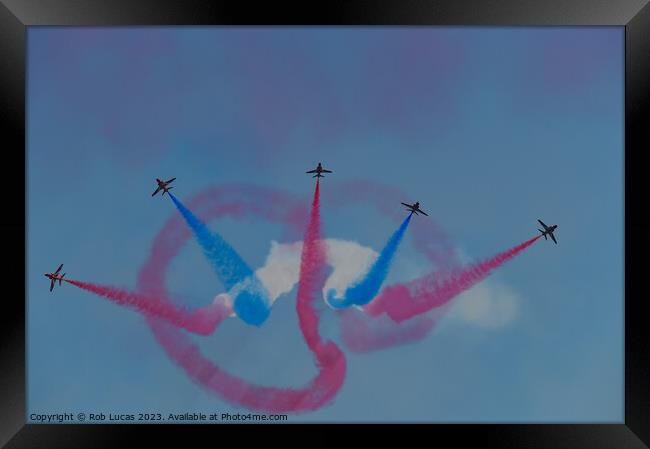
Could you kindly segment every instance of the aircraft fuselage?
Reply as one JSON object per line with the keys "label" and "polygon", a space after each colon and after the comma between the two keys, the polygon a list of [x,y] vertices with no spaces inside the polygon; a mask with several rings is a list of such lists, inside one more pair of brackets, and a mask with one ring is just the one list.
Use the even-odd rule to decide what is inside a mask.
{"label": "aircraft fuselage", "polygon": [[169,188],[168,187],[168,182],[161,181],[160,179],[156,178],[156,180],[160,189],[161,189],[165,192],[168,192]]}

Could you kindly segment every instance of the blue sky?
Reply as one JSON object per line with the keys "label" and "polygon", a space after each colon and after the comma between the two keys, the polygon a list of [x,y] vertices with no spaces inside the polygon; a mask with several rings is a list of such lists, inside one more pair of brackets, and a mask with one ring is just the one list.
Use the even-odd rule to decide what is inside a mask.
{"label": "blue sky", "polygon": [[[248,182],[302,196],[307,205],[313,182],[303,172],[321,161],[336,172],[323,182],[322,213],[326,237],[352,241],[378,252],[399,224],[367,206],[348,207],[328,215],[328,185],[360,179],[401,189],[411,201],[418,200],[468,259],[489,257],[534,235],[537,217],[558,225],[558,246],[539,241],[492,276],[472,300],[494,306],[506,295],[516,311],[499,321],[503,309],[487,310],[496,326],[471,318],[455,305],[427,337],[416,343],[363,355],[349,353],[346,382],[332,404],[290,421],[572,422],[623,422],[623,29],[615,27],[549,28],[118,28],[114,29],[31,27],[28,32],[28,120],[27,124],[28,202],[28,412],[241,411],[193,383],[166,357],[141,316],[67,285],[50,294],[42,274],[63,262],[71,278],[132,288],[157,232],[176,210],[168,199],[151,198],[155,178],[177,177],[175,193],[182,200],[210,186],[230,182]],[[229,372],[266,385],[302,386],[316,373],[296,323],[295,290],[275,302],[270,320],[258,330],[231,318],[211,337],[196,337],[204,351]],[[196,242],[189,242],[174,263],[167,286],[198,305],[222,292]],[[280,228],[265,223],[224,220],[211,223],[254,268],[263,265]],[[422,269],[408,237],[395,256],[395,274]],[[336,320],[322,332],[335,334]]]}

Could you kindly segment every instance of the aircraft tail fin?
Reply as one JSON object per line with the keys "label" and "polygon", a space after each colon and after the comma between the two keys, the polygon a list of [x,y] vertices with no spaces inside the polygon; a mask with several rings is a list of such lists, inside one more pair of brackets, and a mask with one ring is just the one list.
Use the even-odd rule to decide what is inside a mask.
{"label": "aircraft tail fin", "polygon": [[538,228],[538,232],[539,230],[540,232],[544,237],[546,241],[547,240],[547,236],[545,232]]}
{"label": "aircraft tail fin", "polygon": [[62,281],[66,273],[63,273],[59,279],[59,285],[62,285]]}

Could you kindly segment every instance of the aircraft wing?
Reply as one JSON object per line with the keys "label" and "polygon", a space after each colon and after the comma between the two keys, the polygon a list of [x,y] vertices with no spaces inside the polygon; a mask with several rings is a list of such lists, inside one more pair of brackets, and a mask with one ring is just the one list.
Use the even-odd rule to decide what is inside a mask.
{"label": "aircraft wing", "polygon": [[161,189],[160,186],[153,192],[154,193],[150,196],[153,196],[157,194]]}
{"label": "aircraft wing", "polygon": [[177,178],[171,178],[171,179],[165,182],[165,184],[168,184],[175,180]]}
{"label": "aircraft wing", "polygon": [[551,238],[554,242],[556,245],[557,243],[557,242],[555,238],[553,233],[552,232],[550,233],[549,234]]}
{"label": "aircraft wing", "polygon": [[428,214],[423,211],[419,209],[418,210],[417,212],[421,213],[426,216],[428,216]]}
{"label": "aircraft wing", "polygon": [[402,205],[412,208],[413,206],[409,204],[401,202]]}
{"label": "aircraft wing", "polygon": [[546,230],[548,227],[548,226],[543,223],[539,218],[538,221]]}
{"label": "aircraft wing", "polygon": [[318,171],[314,169],[314,170],[308,171],[305,173],[315,173]]}
{"label": "aircraft wing", "polygon": [[50,288],[50,292],[53,290],[54,286],[54,281],[52,278]]}
{"label": "aircraft wing", "polygon": [[58,274],[63,266],[63,264],[61,264],[57,269],[54,274]]}
{"label": "aircraft wing", "polygon": [[322,169],[321,171],[324,173],[332,173],[332,171],[330,170]]}

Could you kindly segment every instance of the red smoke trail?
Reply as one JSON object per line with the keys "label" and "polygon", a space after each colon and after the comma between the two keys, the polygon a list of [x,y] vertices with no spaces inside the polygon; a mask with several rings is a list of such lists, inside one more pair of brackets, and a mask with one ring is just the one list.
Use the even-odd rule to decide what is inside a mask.
{"label": "red smoke trail", "polygon": [[[320,237],[319,202],[319,184],[317,184],[303,251],[301,269],[305,277],[299,286],[298,310],[301,329],[309,348],[315,355],[319,372],[307,385],[300,389],[259,386],[231,375],[202,354],[201,350],[186,333],[161,321],[152,318],[148,320],[154,336],[172,360],[181,367],[192,380],[227,401],[255,410],[277,413],[313,411],[332,400],[342,385],[345,375],[345,359],[341,351],[331,342],[323,343],[318,334],[319,318],[313,308],[313,300],[322,287],[318,282],[325,257]],[[187,203],[206,222],[225,215],[241,218],[248,214],[254,221],[263,218],[285,225],[284,233],[292,239],[296,226],[304,224],[303,215],[304,206],[297,200],[281,192],[243,186],[238,188],[215,188],[207,190]],[[175,217],[168,221],[154,242],[149,259],[141,269],[138,279],[138,289],[156,297],[166,297],[165,284],[166,271],[172,260],[191,235],[180,217]]]}
{"label": "red smoke trail", "polygon": [[147,316],[163,319],[170,323],[194,333],[202,335],[210,335],[215,329],[232,311],[222,303],[214,303],[192,311],[178,307],[169,301],[151,297],[113,287],[72,280],[63,279],[65,282],[108,299],[117,304],[137,310]]}
{"label": "red smoke trail", "polygon": [[540,235],[480,263],[470,265],[449,271],[444,274],[433,273],[417,279],[406,284],[395,284],[384,289],[379,296],[363,309],[370,315],[375,316],[385,313],[394,321],[398,323],[442,305],[484,279],[496,268],[517,255],[541,237]]}
{"label": "red smoke trail", "polygon": [[416,317],[404,323],[397,323],[385,316],[370,317],[360,310],[353,307],[339,312],[342,321],[341,336],[348,349],[354,352],[363,353],[375,351],[398,345],[406,344],[421,340],[428,334],[437,321],[438,315],[430,313]]}
{"label": "red smoke trail", "polygon": [[326,249],[324,243],[321,239],[320,226],[320,191],[318,178],[312,203],[311,214],[307,230],[304,237],[296,304],[296,308],[302,333],[308,346],[315,356],[319,365],[323,367],[334,367],[332,382],[340,382],[333,391],[338,390],[345,374],[345,358],[339,348],[332,342],[323,343],[318,332],[319,317],[314,307],[316,301],[322,300],[322,287],[325,283]]}

